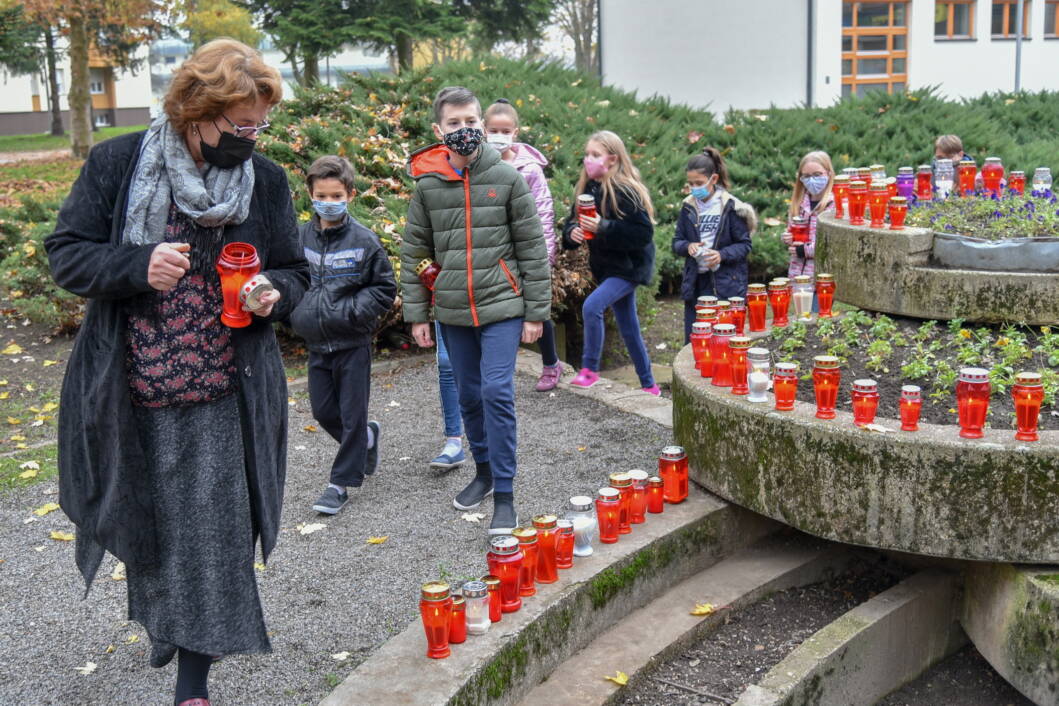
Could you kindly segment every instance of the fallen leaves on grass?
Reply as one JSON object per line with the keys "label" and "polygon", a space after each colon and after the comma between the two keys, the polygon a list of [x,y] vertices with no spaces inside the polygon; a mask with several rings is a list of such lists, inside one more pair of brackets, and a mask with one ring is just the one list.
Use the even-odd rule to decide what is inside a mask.
{"label": "fallen leaves on grass", "polygon": [[49,535],[51,539],[58,541],[72,541],[76,538],[73,533],[60,531],[52,531]]}
{"label": "fallen leaves on grass", "polygon": [[325,529],[326,525],[319,523],[304,524],[304,523],[297,526],[298,531],[303,535],[308,535]]}
{"label": "fallen leaves on grass", "polygon": [[696,604],[694,609],[689,613],[694,616],[706,616],[715,612],[715,607],[711,604],[705,603],[703,604]]}
{"label": "fallen leaves on grass", "polygon": [[3,391],[5,392],[0,393],[0,400],[8,399],[10,393],[7,391]]}
{"label": "fallen leaves on grass", "polygon": [[90,675],[97,669],[96,663],[89,661],[83,666],[79,667],[74,667],[76,671],[85,676]]}
{"label": "fallen leaves on grass", "polygon": [[485,517],[484,513],[465,513],[460,516],[463,520],[474,523],[479,523]]}
{"label": "fallen leaves on grass", "polygon": [[0,352],[4,355],[17,355],[22,354],[23,350],[17,343],[12,343],[7,346]]}
{"label": "fallen leaves on grass", "polygon": [[623,672],[618,670],[614,676],[605,676],[604,679],[611,681],[620,686],[625,686],[628,682],[628,675]]}
{"label": "fallen leaves on grass", "polygon": [[10,425],[18,425],[22,423],[20,419],[14,417],[8,416],[5,421]]}
{"label": "fallen leaves on grass", "polygon": [[58,363],[58,361],[54,360],[44,360],[43,363],[43,367],[48,367],[59,364]]}
{"label": "fallen leaves on grass", "polygon": [[366,543],[369,544],[382,544],[386,542],[389,536],[375,536],[367,538]]}
{"label": "fallen leaves on grass", "polygon": [[31,479],[35,477],[39,474],[40,468],[39,464],[35,461],[28,461],[20,464],[19,468],[23,470],[19,475],[19,479],[26,480]]}
{"label": "fallen leaves on grass", "polygon": [[58,409],[59,405],[53,402],[45,403],[41,409],[41,413],[47,413]]}
{"label": "fallen leaves on grass", "polygon": [[60,507],[57,503],[49,502],[34,510],[34,514],[38,516],[44,516],[56,510],[60,509]]}

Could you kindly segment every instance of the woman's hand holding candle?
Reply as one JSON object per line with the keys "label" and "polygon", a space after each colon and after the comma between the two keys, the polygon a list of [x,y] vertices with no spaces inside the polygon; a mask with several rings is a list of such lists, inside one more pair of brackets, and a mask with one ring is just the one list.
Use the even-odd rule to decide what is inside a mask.
{"label": "woman's hand holding candle", "polygon": [[244,309],[260,317],[267,317],[271,315],[273,307],[281,298],[280,291],[273,289],[261,295],[258,299],[260,306],[254,309],[244,306]]}
{"label": "woman's hand holding candle", "polygon": [[190,268],[190,261],[186,253],[190,252],[191,246],[187,243],[170,243],[164,242],[158,244],[152,252],[148,265],[147,279],[150,286],[159,291],[166,292],[173,288]]}

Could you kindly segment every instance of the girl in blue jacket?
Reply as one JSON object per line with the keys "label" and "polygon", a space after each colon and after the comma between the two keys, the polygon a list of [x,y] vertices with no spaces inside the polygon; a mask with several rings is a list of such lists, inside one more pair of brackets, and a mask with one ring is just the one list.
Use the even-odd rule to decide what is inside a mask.
{"label": "girl in blue jacket", "polygon": [[684,302],[685,343],[689,340],[692,324],[695,318],[695,304],[698,296],[711,295],[724,299],[737,296],[745,298],[748,276],[747,259],[751,249],[751,236],[756,228],[757,220],[753,207],[730,194],[727,167],[719,151],[713,147],[706,147],[701,154],[691,157],[686,166],[687,180],[691,193],[682,204],[672,245],[674,253],[685,258],[681,295]]}

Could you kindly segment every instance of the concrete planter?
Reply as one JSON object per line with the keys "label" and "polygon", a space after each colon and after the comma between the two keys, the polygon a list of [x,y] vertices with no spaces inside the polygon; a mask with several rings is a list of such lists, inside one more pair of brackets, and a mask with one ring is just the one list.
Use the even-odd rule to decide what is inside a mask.
{"label": "concrete planter", "polygon": [[[695,371],[689,346],[675,360],[673,390],[675,439],[687,448],[693,480],[726,499],[806,532],[840,542],[941,557],[1034,563],[1059,563],[1059,516],[1054,512],[1059,492],[1059,432],[1046,430],[1035,444],[1015,442],[1011,431],[987,430],[984,440],[959,439],[955,426],[921,424],[921,432],[870,433],[853,426],[851,414],[840,411],[833,421],[817,420],[814,406],[798,402],[793,412],[775,412],[769,403],[754,404],[710,384]],[[899,429],[896,420],[878,420],[887,427]]]}
{"label": "concrete planter", "polygon": [[956,234],[934,233],[932,261],[941,267],[965,270],[980,270],[1004,272],[1012,271],[1051,274],[1059,273],[1059,238],[1015,238],[996,241]]}

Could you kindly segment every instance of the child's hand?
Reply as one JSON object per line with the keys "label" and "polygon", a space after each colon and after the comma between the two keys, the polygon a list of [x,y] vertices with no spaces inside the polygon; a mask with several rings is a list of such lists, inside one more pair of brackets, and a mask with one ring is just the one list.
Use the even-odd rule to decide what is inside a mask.
{"label": "child's hand", "polygon": [[688,244],[688,255],[695,258],[697,254],[701,248],[701,243],[693,242]]}
{"label": "child's hand", "polygon": [[570,238],[572,241],[578,244],[582,244],[584,241],[584,233],[581,227],[577,226],[571,231]]}
{"label": "child's hand", "polygon": [[600,220],[599,215],[595,216],[579,215],[579,223],[581,228],[594,233],[598,232],[598,228]]}
{"label": "child's hand", "polygon": [[720,254],[717,250],[709,249],[704,249],[704,265],[711,268],[720,264],[721,260]]}
{"label": "child's hand", "polygon": [[789,245],[788,250],[790,257],[795,257],[797,254],[797,247],[793,245]]}
{"label": "child's hand", "polygon": [[785,245],[791,246],[793,242],[793,236],[790,231],[786,231],[780,236]]}
{"label": "child's hand", "polygon": [[271,315],[274,306],[281,298],[281,294],[277,289],[273,289],[259,296],[260,306],[256,309],[249,309],[244,306],[244,310],[251,311],[254,315],[265,318]]}
{"label": "child's hand", "polygon": [[525,344],[531,344],[536,342],[542,334],[543,330],[543,322],[527,322],[529,321],[523,323],[521,342]]}
{"label": "child's hand", "polygon": [[435,346],[431,334],[432,327],[430,323],[414,323],[411,330],[412,336],[417,345],[423,348],[427,348]]}

